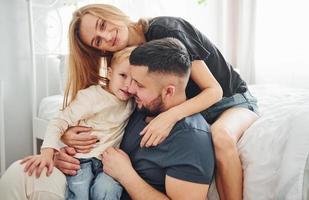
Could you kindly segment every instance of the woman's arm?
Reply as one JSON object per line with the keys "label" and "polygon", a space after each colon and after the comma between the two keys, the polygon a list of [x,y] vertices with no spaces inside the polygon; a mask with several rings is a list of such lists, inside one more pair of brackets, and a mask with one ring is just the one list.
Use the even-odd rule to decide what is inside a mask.
{"label": "woman's arm", "polygon": [[220,85],[212,74],[203,60],[196,60],[192,62],[191,75],[191,79],[201,88],[201,93],[194,97],[186,101],[179,105],[172,108],[177,117],[177,121],[183,118],[202,111],[208,108],[214,104],[222,99],[223,92]]}
{"label": "woman's arm", "polygon": [[80,151],[84,151],[88,152],[93,148],[93,144],[95,144],[97,138],[89,134],[78,134],[81,133],[89,133],[92,129],[88,127],[76,126],[77,127],[72,127],[67,130],[66,131],[61,139],[63,143],[74,147],[65,147],[60,149],[60,151],[55,153],[54,162],[55,166],[61,171],[65,174],[71,175],[75,175],[76,174],[78,169],[80,169],[80,165],[79,160],[73,157],[77,152],[75,147],[81,147]]}
{"label": "woman's arm", "polygon": [[149,123],[141,133],[143,135],[144,135],[140,145],[148,147],[154,145],[154,146],[162,142],[162,140],[166,138],[176,122],[186,117],[202,111],[208,108],[215,103],[222,99],[223,92],[221,86],[214,77],[203,60],[196,60],[192,62],[191,75],[191,79],[200,87],[201,91],[198,95],[162,113]]}
{"label": "woman's arm", "polygon": [[91,151],[94,147],[98,139],[97,138],[95,135],[91,135],[91,132],[92,128],[88,127],[78,126],[74,126],[76,127],[71,127],[62,135],[61,140],[62,142],[70,147],[72,147],[77,151],[80,153],[87,153]]}

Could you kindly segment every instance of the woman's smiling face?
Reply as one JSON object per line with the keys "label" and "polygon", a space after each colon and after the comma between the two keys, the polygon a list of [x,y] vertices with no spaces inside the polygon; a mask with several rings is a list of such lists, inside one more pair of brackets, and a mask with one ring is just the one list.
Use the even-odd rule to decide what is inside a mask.
{"label": "woman's smiling face", "polygon": [[115,23],[103,19],[98,17],[91,14],[86,14],[81,18],[80,31],[80,37],[83,42],[88,45],[96,49],[101,50],[104,52],[108,51],[109,52],[114,52],[123,49],[128,46],[129,32],[128,25],[123,22],[119,21],[115,21]]}

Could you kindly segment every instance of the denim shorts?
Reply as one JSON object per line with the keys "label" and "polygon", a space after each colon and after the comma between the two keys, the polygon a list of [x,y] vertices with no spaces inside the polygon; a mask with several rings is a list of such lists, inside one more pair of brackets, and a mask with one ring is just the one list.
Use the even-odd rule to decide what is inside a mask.
{"label": "denim shorts", "polygon": [[239,107],[246,108],[258,114],[258,111],[257,100],[248,90],[244,93],[237,93],[232,96],[228,97],[224,97],[218,102],[213,105],[204,111],[201,112],[201,113],[208,123],[211,124],[225,111],[230,108]]}

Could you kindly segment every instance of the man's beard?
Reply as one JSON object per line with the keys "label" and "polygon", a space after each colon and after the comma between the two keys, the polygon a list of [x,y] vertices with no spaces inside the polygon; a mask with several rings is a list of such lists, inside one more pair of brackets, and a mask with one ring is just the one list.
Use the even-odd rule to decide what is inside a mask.
{"label": "man's beard", "polygon": [[162,111],[164,107],[164,106],[161,95],[159,96],[150,102],[146,108],[143,104],[141,108],[138,108],[137,106],[138,111],[143,113],[147,116],[150,117],[154,117],[160,114]]}

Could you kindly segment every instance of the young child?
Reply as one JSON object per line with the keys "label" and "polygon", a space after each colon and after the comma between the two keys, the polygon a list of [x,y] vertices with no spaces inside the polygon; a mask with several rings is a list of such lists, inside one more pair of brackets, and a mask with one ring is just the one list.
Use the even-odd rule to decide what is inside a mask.
{"label": "young child", "polygon": [[43,168],[47,166],[47,175],[51,174],[53,167],[53,156],[61,147],[60,138],[69,127],[78,125],[83,126],[92,127],[92,134],[96,136],[99,141],[95,147],[88,153],[78,153],[74,156],[80,160],[80,169],[75,176],[67,176],[67,180],[68,186],[66,194],[66,199],[79,199],[83,200],[90,199],[120,199],[122,188],[116,181],[104,173],[100,155],[106,148],[111,146],[118,147],[124,133],[124,129],[130,116],[134,109],[133,101],[130,100],[131,95],[128,91],[131,82],[129,56],[131,52],[134,48],[130,47],[114,54],[107,72],[107,76],[108,82],[106,86],[98,85],[93,85],[87,88],[78,91],[76,97],[64,110],[60,111],[57,117],[50,121],[47,130],[41,150],[41,154],[27,157],[23,159],[21,163],[25,163],[25,170],[30,176],[36,169],[36,175],[40,176]]}

